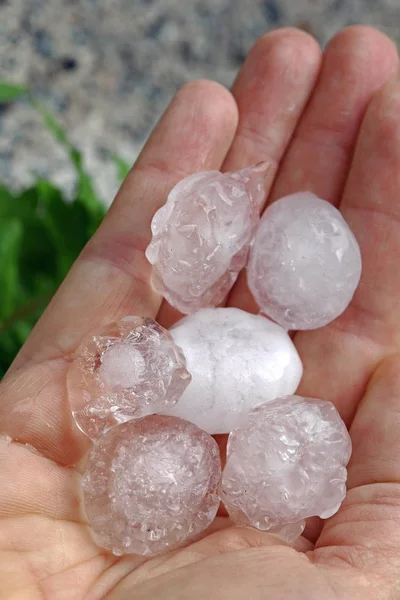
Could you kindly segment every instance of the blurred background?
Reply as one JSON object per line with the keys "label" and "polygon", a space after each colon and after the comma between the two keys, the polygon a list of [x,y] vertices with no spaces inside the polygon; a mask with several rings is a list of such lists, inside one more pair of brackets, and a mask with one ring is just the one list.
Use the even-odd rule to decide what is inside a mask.
{"label": "blurred background", "polygon": [[[110,202],[117,187],[116,169],[109,155],[114,152],[133,162],[151,128],[177,89],[188,80],[201,77],[211,78],[229,86],[249,49],[258,36],[271,28],[292,25],[308,30],[324,45],[338,29],[353,23],[375,24],[397,40],[400,35],[400,0],[0,0],[0,79],[31,85],[36,96],[52,110],[66,127],[70,138],[83,152],[88,171],[93,175],[95,188],[106,202]],[[44,129],[41,121],[27,103],[19,103],[9,108],[0,108],[0,180],[11,186],[27,186],[38,176],[49,178],[71,195],[76,176],[65,153]]]}
{"label": "blurred background", "polygon": [[[336,31],[347,25],[358,23],[376,25],[398,42],[400,37],[400,0],[0,0],[0,378],[81,248],[100,222],[106,205],[110,203],[127,169],[134,161],[154,124],[178,88],[191,79],[209,77],[229,87],[253,42],[268,29],[291,25],[310,31],[324,46]],[[28,87],[30,95],[12,88],[9,84]]]}

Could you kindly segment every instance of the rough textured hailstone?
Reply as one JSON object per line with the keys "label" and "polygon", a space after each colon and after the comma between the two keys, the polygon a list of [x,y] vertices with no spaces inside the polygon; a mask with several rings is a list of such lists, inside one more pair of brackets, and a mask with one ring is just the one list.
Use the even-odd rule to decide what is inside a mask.
{"label": "rough textured hailstone", "polygon": [[260,222],[250,254],[248,268],[248,284],[262,312],[287,329],[312,329],[324,326],[342,313],[351,301],[361,275],[361,255],[357,241],[339,211],[329,203],[308,192],[301,192],[283,198],[272,204],[265,212]]}
{"label": "rough textured hailstone", "polygon": [[97,544],[112,550],[116,555],[130,553],[149,556],[171,550],[196,536],[210,525],[217,512],[219,500],[216,490],[221,474],[220,456],[218,446],[214,439],[191,423],[176,418],[159,415],[153,415],[114,427],[94,443],[82,481],[85,511]]}
{"label": "rough textured hailstone", "polygon": [[168,409],[168,413],[191,421],[209,433],[227,433],[242,423],[247,413],[257,405],[283,395],[294,393],[302,376],[302,364],[295,348],[288,334],[279,326],[260,315],[253,315],[235,308],[209,308],[200,311],[181,320],[170,331],[175,341],[183,350],[192,379],[176,406]]}
{"label": "rough textured hailstone", "polygon": [[260,406],[250,413],[244,423],[230,435],[227,450],[227,461],[220,486],[220,495],[233,521],[242,525],[250,525],[261,530],[276,532],[291,541],[301,533],[305,518],[317,515],[324,519],[332,516],[338,509],[346,493],[347,466],[351,453],[351,441],[347,430],[336,409],[330,402],[296,396],[288,396]]}
{"label": "rough textured hailstone", "polygon": [[182,351],[174,342],[169,332],[150,318],[127,317],[120,321],[110,324],[96,334],[83,341],[76,353],[68,374],[68,388],[70,403],[75,421],[80,429],[94,440],[113,425],[156,412],[160,412],[177,401],[190,381],[190,376],[186,368],[186,362]]}
{"label": "rough textured hailstone", "polygon": [[165,297],[170,304],[186,314],[192,313],[203,307],[215,306],[221,302],[236,280],[238,273],[246,264],[249,247],[259,220],[259,212],[265,195],[264,182],[267,163],[260,164],[234,173],[222,173],[215,171],[197,173],[186,178],[176,185],[170,193],[165,205],[157,211],[152,220],[152,240],[146,251],[146,257],[153,266],[152,281],[154,288]]}

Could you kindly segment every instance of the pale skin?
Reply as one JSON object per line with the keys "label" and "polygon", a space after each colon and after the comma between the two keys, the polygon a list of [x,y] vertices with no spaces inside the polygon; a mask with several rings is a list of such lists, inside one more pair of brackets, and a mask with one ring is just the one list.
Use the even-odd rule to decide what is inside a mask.
{"label": "pale skin", "polygon": [[[252,49],[230,93],[214,82],[201,81],[188,84],[174,98],[118,194],[107,217],[77,261],[0,386],[0,427],[5,436],[0,437],[0,597],[9,600],[162,600],[200,599],[387,600],[400,597],[400,252],[400,85],[397,80],[399,61],[394,44],[377,30],[354,26],[339,33],[322,53],[316,42],[305,33],[291,29],[279,30],[262,37]],[[149,241],[151,218],[175,183],[185,176],[200,170],[241,168],[264,159],[270,163],[267,179],[268,203],[290,192],[308,189],[339,207],[360,242],[363,258],[363,277],[350,308],[338,320],[322,329],[293,336],[306,369],[299,393],[333,401],[348,424],[353,443],[347,496],[339,512],[323,524],[312,521],[294,549],[273,535],[232,527],[225,516],[218,517],[213,530],[188,547],[147,561],[133,557],[116,558],[93,543],[79,503],[80,470],[89,447],[86,438],[72,426],[64,378],[74,351],[82,337],[109,322],[128,315],[149,315],[168,326],[178,317],[151,288],[144,250]],[[252,311],[256,308],[241,276],[226,303]]]}

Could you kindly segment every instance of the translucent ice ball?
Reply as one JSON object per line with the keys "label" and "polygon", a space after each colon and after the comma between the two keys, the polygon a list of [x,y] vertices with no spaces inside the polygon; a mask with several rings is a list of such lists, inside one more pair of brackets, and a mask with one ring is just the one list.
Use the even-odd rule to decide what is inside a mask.
{"label": "translucent ice ball", "polygon": [[264,213],[254,239],[250,254],[247,273],[249,287],[262,312],[287,329],[302,330],[322,327],[336,318],[347,308],[359,283],[361,272],[361,255],[357,241],[341,214],[334,206],[309,192],[301,192],[283,198],[270,205]]}
{"label": "translucent ice ball", "polygon": [[233,173],[222,173],[215,171],[197,173],[184,179],[175,186],[169,195],[166,204],[157,211],[152,220],[152,239],[146,251],[146,257],[152,265],[152,282],[155,289],[164,296],[169,303],[185,314],[193,313],[200,308],[218,305],[230,290],[240,271],[246,264],[250,244],[259,220],[259,211],[265,196],[264,181],[267,163],[262,163]]}
{"label": "translucent ice ball", "polygon": [[190,375],[186,368],[185,358],[181,350],[174,342],[169,332],[152,319],[132,316],[107,325],[95,334],[84,339],[76,352],[67,376],[68,395],[73,417],[78,427],[91,439],[95,439],[117,424],[150,414],[160,412],[176,403],[190,381]]}
{"label": "translucent ice ball", "polygon": [[191,423],[177,418],[159,415],[153,415],[114,427],[98,439],[93,445],[82,481],[85,511],[95,539],[98,544],[112,550],[117,555],[129,553],[148,556],[156,555],[175,548],[196,536],[211,524],[218,510],[219,500],[216,490],[221,474],[219,447],[214,439]]}
{"label": "translucent ice ball", "polygon": [[346,427],[333,404],[327,401],[297,396],[287,396],[259,406],[250,413],[244,423],[230,434],[227,449],[227,460],[220,486],[220,495],[233,521],[241,525],[250,525],[260,530],[274,532],[291,541],[301,534],[305,518],[317,515],[325,519],[337,512],[346,493],[347,466],[351,453],[351,441]]}

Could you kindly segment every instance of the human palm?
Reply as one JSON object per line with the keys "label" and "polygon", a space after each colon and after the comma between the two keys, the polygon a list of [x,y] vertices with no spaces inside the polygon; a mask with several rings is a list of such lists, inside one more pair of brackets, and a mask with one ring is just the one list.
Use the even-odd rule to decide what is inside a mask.
{"label": "human palm", "polygon": [[[369,28],[355,27],[339,32],[322,55],[315,41],[297,30],[278,30],[260,39],[250,53],[230,93],[217,84],[205,81],[188,84],[178,93],[152,135],[97,233],[87,245],[0,386],[0,513],[0,598],[10,600],[116,600],[243,599],[386,599],[400,597],[400,439],[396,432],[400,424],[400,269],[397,264],[400,247],[400,85],[395,81],[399,64],[396,48],[384,35]],[[109,322],[130,314],[149,315],[169,326],[178,316],[149,286],[149,266],[144,257],[152,216],[176,181],[197,170],[240,168],[262,160],[271,163],[267,176],[268,202],[298,190],[309,190],[339,206],[360,244],[363,257],[363,277],[352,303],[344,315],[323,329],[296,334],[294,339],[306,369],[299,393],[333,401],[350,427],[354,451],[349,467],[348,494],[339,512],[322,526],[313,520],[294,549],[275,536],[249,529],[231,528],[225,516],[218,517],[211,532],[188,547],[147,561],[131,556],[117,558],[95,545],[81,511],[79,493],[80,467],[90,443],[72,424],[66,393],[66,372],[74,350],[83,336]],[[227,303],[251,311],[256,308],[241,276]]]}

